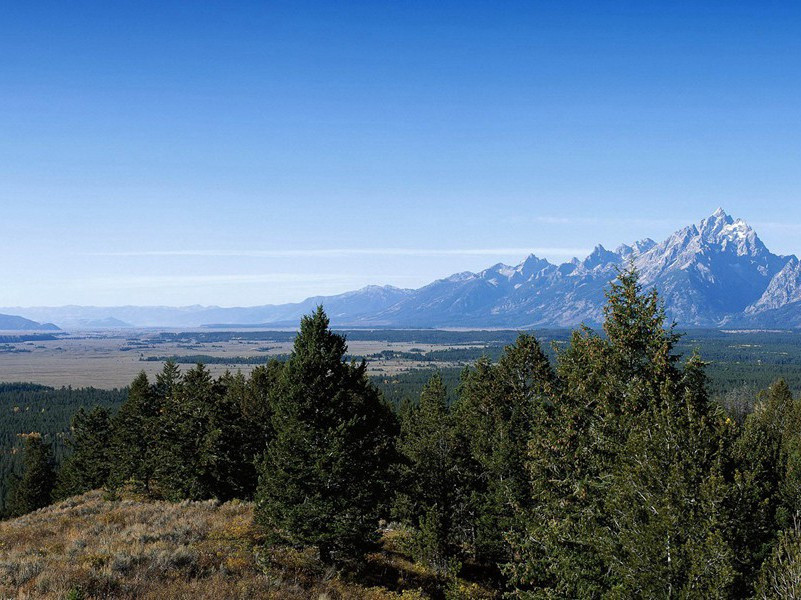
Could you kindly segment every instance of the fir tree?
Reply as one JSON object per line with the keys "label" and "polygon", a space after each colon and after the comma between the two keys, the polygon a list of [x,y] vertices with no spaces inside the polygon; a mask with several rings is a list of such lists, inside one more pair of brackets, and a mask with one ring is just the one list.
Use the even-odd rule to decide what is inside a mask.
{"label": "fir tree", "polygon": [[284,364],[272,358],[266,365],[254,368],[242,389],[238,392],[241,412],[244,419],[253,429],[251,437],[258,455],[262,453],[273,434],[272,427],[272,397]]}
{"label": "fir tree", "polygon": [[514,546],[518,560],[508,563],[506,569],[521,596],[555,595],[561,597],[589,598],[604,596],[618,583],[605,550],[611,541],[603,539],[613,528],[607,508],[613,476],[634,426],[642,414],[658,405],[663,385],[676,384],[679,378],[674,350],[677,337],[666,323],[664,310],[655,292],[643,293],[635,270],[631,268],[620,273],[616,282],[611,285],[605,310],[604,339],[586,328],[574,332],[568,347],[558,355],[557,368],[558,386],[552,402],[544,404],[537,435],[532,438],[528,460],[532,502],[520,515],[524,530],[516,536]]}
{"label": "fir tree", "polygon": [[256,474],[246,470],[253,457],[247,455],[246,434],[235,387],[242,384],[228,373],[216,382],[202,363],[184,373],[179,387],[167,400],[164,406],[158,440],[158,464],[156,476],[161,494],[170,500],[218,498],[222,500],[249,496],[249,488]]}
{"label": "fir tree", "polygon": [[290,544],[316,546],[323,561],[334,562],[359,557],[376,537],[376,530],[381,507],[387,494],[389,468],[392,461],[394,427],[391,413],[367,378],[365,364],[344,363],[346,348],[345,338],[330,331],[327,317],[320,306],[314,314],[304,317],[291,354],[281,373],[274,396],[272,420],[274,435],[261,462],[256,513],[258,522],[268,530]]}
{"label": "fir tree", "polygon": [[165,399],[152,388],[145,373],[141,372],[134,380],[130,386],[128,398],[120,408],[112,421],[111,457],[113,466],[109,481],[110,487],[117,487],[127,482],[143,489],[146,493],[150,493],[158,461],[157,453],[161,411]]}
{"label": "fir tree", "polygon": [[533,335],[521,334],[513,345],[506,348],[497,365],[493,365],[487,359],[479,360],[474,368],[464,374],[456,410],[458,426],[470,447],[470,453],[477,467],[475,487],[478,503],[476,524],[475,556],[482,562],[493,564],[512,559],[506,538],[515,521],[515,515],[531,503],[531,494],[525,468],[530,438],[538,435],[537,431],[545,405],[552,400],[555,383],[555,376],[547,359]]}
{"label": "fir tree", "polygon": [[403,416],[398,444],[399,453],[403,460],[400,472],[400,484],[393,512],[397,518],[413,528],[414,537],[411,549],[415,558],[441,572],[450,572],[464,557],[464,546],[473,544],[473,519],[470,511],[472,470],[468,466],[468,445],[459,436],[447,405],[447,392],[440,375],[436,373],[423,388],[418,406],[408,407]]}
{"label": "fir tree", "polygon": [[71,437],[67,443],[72,452],[62,464],[58,474],[58,480],[55,496],[60,499],[102,487],[107,482],[111,469],[110,445],[112,436],[111,418],[106,408],[96,407],[88,412],[81,407],[73,417],[71,425]]}
{"label": "fir tree", "polygon": [[43,440],[40,434],[36,433],[24,434],[23,463],[22,475],[12,479],[7,506],[7,511],[10,516],[19,516],[49,505],[52,500],[52,494],[56,479],[55,465],[51,445]]}
{"label": "fir tree", "polygon": [[770,556],[778,531],[792,527],[794,518],[801,510],[801,501],[799,460],[801,460],[801,402],[795,400],[785,380],[779,380],[759,396],[752,413],[746,418],[742,433],[734,446],[735,483],[730,503],[730,513],[736,524],[732,535],[741,574],[739,585],[742,594],[749,593],[760,566]]}
{"label": "fir tree", "polygon": [[632,426],[627,442],[612,475],[612,483],[606,496],[605,511],[608,516],[608,531],[599,532],[600,549],[614,576],[614,596],[622,598],[642,597],[653,598],[727,598],[735,576],[733,552],[728,540],[729,534],[725,503],[727,487],[723,474],[731,421],[726,422],[722,412],[708,401],[702,364],[696,355],[686,365],[678,385],[668,380],[663,385],[659,403],[649,406]]}

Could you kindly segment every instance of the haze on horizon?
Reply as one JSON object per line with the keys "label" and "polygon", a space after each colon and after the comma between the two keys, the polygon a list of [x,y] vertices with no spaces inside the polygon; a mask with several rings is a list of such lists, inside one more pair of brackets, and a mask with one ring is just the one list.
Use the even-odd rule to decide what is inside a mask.
{"label": "haze on horizon", "polygon": [[0,306],[65,305],[253,305],[288,302],[380,283],[413,288],[454,272],[481,269],[500,261],[516,264],[530,251],[555,263],[586,254],[598,242],[610,248],[646,237],[658,240],[723,206],[729,214],[749,221],[772,252],[800,254],[801,116],[797,110],[801,73],[792,57],[801,55],[797,30],[801,7],[787,3],[670,3],[584,2],[495,4],[479,2],[408,3],[238,2],[210,6],[173,2],[122,4],[45,2],[8,7],[0,26],[0,77],[0,252]]}

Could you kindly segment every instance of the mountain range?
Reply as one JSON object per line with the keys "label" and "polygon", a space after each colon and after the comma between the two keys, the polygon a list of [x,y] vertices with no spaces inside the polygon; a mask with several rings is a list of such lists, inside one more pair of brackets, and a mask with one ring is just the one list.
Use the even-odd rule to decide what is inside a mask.
{"label": "mountain range", "polygon": [[517,328],[574,326],[580,323],[595,324],[601,322],[606,290],[620,268],[632,264],[639,270],[644,288],[656,287],[664,300],[668,317],[683,327],[801,327],[801,261],[796,257],[772,254],[749,225],[719,209],[699,223],[681,229],[660,243],[646,239],[610,250],[599,245],[583,260],[576,259],[557,265],[531,254],[518,265],[497,264],[477,273],[460,272],[417,289],[403,289],[390,286],[372,286],[334,296],[309,298],[299,303],[232,308],[195,306],[183,307],[77,307],[1,309],[34,319],[52,321],[64,327],[86,327],[86,323],[115,326],[180,327],[245,325],[296,326],[300,317],[322,303],[334,325],[358,327],[492,327]]}
{"label": "mountain range", "polygon": [[60,330],[57,326],[51,323],[44,323],[44,324],[27,319],[20,316],[4,314],[0,314],[0,331],[56,331]]}

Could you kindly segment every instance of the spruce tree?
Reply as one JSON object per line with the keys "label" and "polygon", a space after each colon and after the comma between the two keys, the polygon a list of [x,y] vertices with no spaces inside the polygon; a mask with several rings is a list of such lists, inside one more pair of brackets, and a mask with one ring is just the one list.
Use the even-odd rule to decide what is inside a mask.
{"label": "spruce tree", "polygon": [[801,466],[799,462],[801,455],[801,401],[795,400],[785,380],[779,380],[759,395],[753,411],[746,419],[743,430],[734,447],[735,484],[730,502],[730,512],[736,524],[732,534],[741,576],[738,586],[743,594],[749,593],[762,563],[770,554],[778,532],[792,527],[795,516],[801,513]]}
{"label": "spruce tree", "polygon": [[260,457],[272,435],[272,397],[284,364],[272,358],[266,365],[256,367],[244,383],[244,387],[238,392],[241,411],[244,419],[252,427],[251,438],[257,453]]}
{"label": "spruce tree", "polygon": [[180,384],[164,405],[157,448],[158,460],[156,476],[161,494],[170,500],[216,498],[222,500],[234,498],[249,498],[253,492],[256,476],[253,464],[258,435],[253,435],[253,427],[245,422],[242,415],[241,398],[245,385],[244,376],[227,373],[216,381],[203,364],[199,364],[184,374]]}
{"label": "spruce tree", "polygon": [[161,372],[156,375],[156,381],[153,387],[152,392],[159,400],[164,401],[172,396],[180,389],[182,377],[180,369],[178,365],[171,359],[165,362]]}
{"label": "spruce tree", "polygon": [[359,557],[375,538],[381,506],[386,500],[389,468],[393,458],[394,425],[391,412],[366,376],[366,364],[345,363],[346,338],[329,330],[329,320],[320,306],[316,312],[303,318],[291,355],[281,371],[274,396],[272,422],[274,433],[261,463],[256,509],[256,520],[271,533],[289,544],[315,546],[324,562],[338,562]]}
{"label": "spruce tree", "polygon": [[213,497],[215,463],[216,461],[214,432],[210,430],[211,406],[222,397],[222,389],[216,385],[208,370],[200,363],[183,375],[180,385],[164,402],[157,439],[155,476],[160,495],[174,501],[185,499],[198,500]]}
{"label": "spruce tree", "polygon": [[7,511],[10,516],[19,516],[49,505],[52,500],[52,494],[56,479],[55,463],[50,443],[44,441],[39,433],[24,434],[23,461],[22,475],[12,479],[7,505]]}
{"label": "spruce tree", "polygon": [[150,386],[146,373],[142,372],[134,380],[129,389],[128,397],[112,420],[111,460],[113,465],[109,479],[109,486],[116,487],[128,483],[133,485],[147,493],[152,492],[151,487],[158,462],[157,455],[161,411],[165,399]]}
{"label": "spruce tree", "polygon": [[448,572],[455,568],[465,556],[465,547],[475,542],[470,533],[474,528],[471,506],[471,498],[474,468],[468,466],[469,452],[466,442],[459,435],[447,405],[447,392],[440,375],[435,373],[423,388],[418,405],[406,409],[402,419],[398,447],[402,462],[400,470],[400,482],[393,512],[396,517],[414,530],[411,550],[414,558],[441,572]]}
{"label": "spruce tree", "polygon": [[728,489],[724,476],[724,466],[733,429],[720,410],[708,400],[702,362],[696,355],[686,363],[680,382],[665,381],[658,403],[649,406],[632,425],[626,444],[615,467],[604,505],[608,520],[607,530],[598,536],[601,551],[614,576],[614,596],[622,598],[640,597],[657,598],[681,597],[728,598],[735,578],[734,554],[729,541],[729,524],[725,507]]}
{"label": "spruce tree", "polygon": [[474,367],[463,375],[456,412],[458,427],[469,444],[471,455],[477,467],[475,484],[478,503],[476,524],[475,556],[479,561],[491,564],[512,560],[506,537],[515,524],[515,515],[530,504],[531,494],[525,468],[530,438],[537,435],[545,404],[551,402],[555,384],[555,376],[547,358],[534,336],[522,333],[513,345],[507,347],[496,366],[485,359],[479,360]]}
{"label": "spruce tree", "polygon": [[520,514],[523,529],[513,542],[517,560],[507,563],[506,570],[521,596],[599,597],[609,592],[618,582],[606,551],[609,541],[602,538],[613,530],[607,506],[612,479],[634,425],[644,413],[657,405],[664,385],[677,382],[680,376],[674,351],[677,336],[667,324],[663,307],[655,292],[643,293],[636,270],[630,268],[621,272],[610,288],[605,309],[604,338],[585,327],[573,333],[569,346],[558,353],[556,390],[552,402],[544,402],[537,436],[532,436],[527,465],[531,483],[531,505]]}
{"label": "spruce tree", "polygon": [[96,407],[87,412],[81,407],[73,417],[71,425],[71,436],[67,443],[72,452],[62,464],[59,470],[55,497],[63,498],[102,487],[108,480],[111,469],[110,445],[112,436],[111,419],[108,410],[102,407]]}

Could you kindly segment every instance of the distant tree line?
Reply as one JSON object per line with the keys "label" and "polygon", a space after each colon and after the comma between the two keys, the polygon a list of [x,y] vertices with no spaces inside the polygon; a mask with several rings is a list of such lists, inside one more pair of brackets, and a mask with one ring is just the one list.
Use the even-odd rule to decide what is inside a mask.
{"label": "distant tree line", "polygon": [[380,523],[399,531],[412,558],[444,576],[467,569],[478,571],[502,593],[519,598],[797,598],[801,580],[801,403],[781,379],[757,396],[752,412],[734,417],[709,397],[705,364],[697,354],[683,359],[677,350],[679,337],[667,322],[657,292],[643,292],[634,270],[621,272],[608,294],[603,335],[582,327],[550,359],[533,336],[523,334],[494,361],[485,357],[463,371],[452,403],[443,377],[433,375],[416,401],[406,401],[393,410],[367,376],[364,362],[346,361],[346,338],[332,331],[322,308],[304,318],[288,359],[258,367],[248,376],[227,374],[214,379],[201,364],[183,373],[170,361],[152,382],[143,373],[132,382],[127,400],[113,416],[104,407],[78,411],[73,421],[70,456],[56,473],[46,443],[33,434],[26,439],[25,470],[14,487],[10,503],[16,515],[59,498],[104,486],[112,496],[126,489],[163,499],[254,499],[256,519],[272,544],[316,548],[323,563],[355,569],[378,540]]}

